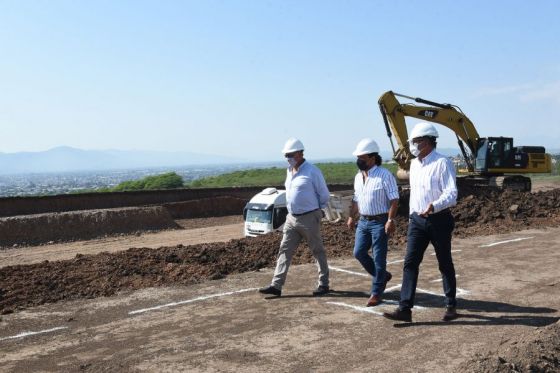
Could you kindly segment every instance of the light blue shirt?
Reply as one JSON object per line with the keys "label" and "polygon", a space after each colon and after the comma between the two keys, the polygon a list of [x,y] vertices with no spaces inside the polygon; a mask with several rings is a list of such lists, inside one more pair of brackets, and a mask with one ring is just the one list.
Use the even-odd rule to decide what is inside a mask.
{"label": "light blue shirt", "polygon": [[417,157],[411,163],[409,176],[410,178],[410,214],[415,212],[419,214],[425,211],[431,202],[434,208],[434,213],[456,205],[457,196],[456,175],[452,161],[434,150],[420,161]]}
{"label": "light blue shirt", "polygon": [[290,214],[301,214],[321,208],[326,208],[329,200],[330,194],[323,176],[320,170],[311,163],[304,161],[300,166],[297,172],[292,175],[292,167],[287,168],[287,175],[285,183],[287,208]]}
{"label": "light blue shirt", "polygon": [[358,172],[355,177],[354,184],[354,195],[353,199],[358,205],[360,215],[375,215],[387,213],[390,208],[391,200],[399,199],[399,194],[397,184],[395,178],[390,171],[382,167],[375,166],[368,170],[366,179],[363,178],[362,172]]}

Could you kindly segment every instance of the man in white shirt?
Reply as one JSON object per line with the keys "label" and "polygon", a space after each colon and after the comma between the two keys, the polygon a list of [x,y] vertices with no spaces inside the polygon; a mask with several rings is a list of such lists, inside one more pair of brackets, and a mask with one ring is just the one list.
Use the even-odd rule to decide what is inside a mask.
{"label": "man in white shirt", "polygon": [[259,289],[260,293],[279,296],[286,279],[288,270],[295,251],[302,239],[306,240],[317,263],[319,278],[317,288],[313,293],[314,297],[329,293],[329,271],[326,253],[323,244],[320,228],[323,213],[322,209],[327,207],[330,194],[321,171],[314,165],[306,161],[303,156],[304,146],[300,140],[292,138],[286,142],[282,151],[289,164],[285,183],[288,214],[283,230],[283,236],[278,255],[275,272],[270,286]]}
{"label": "man in white shirt", "polygon": [[443,317],[443,321],[450,321],[458,317],[456,310],[456,280],[454,266],[451,253],[451,240],[454,227],[454,219],[449,209],[456,204],[457,193],[455,168],[449,159],[435,151],[437,143],[438,132],[431,123],[419,123],[414,127],[410,137],[410,151],[417,158],[412,161],[410,168],[410,214],[407,238],[407,249],[404,262],[402,283],[399,306],[395,311],[382,315],[393,320],[411,322],[411,310],[414,304],[414,300],[420,266],[426,249],[431,242],[434,247],[442,277],[445,296],[446,311]]}
{"label": "man in white shirt", "polygon": [[[386,270],[386,261],[388,246],[388,237],[395,229],[395,217],[397,213],[399,195],[395,177],[385,168],[381,166],[382,161],[379,155],[379,147],[373,139],[365,138],[359,142],[353,155],[357,157],[356,163],[359,169],[354,181],[354,195],[347,224],[350,229],[356,228],[354,252],[354,256],[372,277],[372,283],[370,297],[367,303],[368,308],[379,304],[387,283],[392,277],[391,273]],[[373,256],[368,253],[371,248]]]}

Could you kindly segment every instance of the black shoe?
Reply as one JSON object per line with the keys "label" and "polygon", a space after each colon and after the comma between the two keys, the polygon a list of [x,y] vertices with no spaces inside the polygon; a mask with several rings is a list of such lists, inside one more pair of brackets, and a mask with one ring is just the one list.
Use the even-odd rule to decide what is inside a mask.
{"label": "black shoe", "polygon": [[385,312],[383,314],[384,317],[392,320],[408,322],[412,322],[411,311],[412,310],[406,309],[407,310],[402,310],[398,308],[394,311],[389,313]]}
{"label": "black shoe", "polygon": [[326,294],[330,292],[330,288],[327,286],[318,286],[316,290],[313,291],[313,296],[321,296]]}
{"label": "black shoe", "polygon": [[267,294],[277,296],[281,296],[281,290],[278,289],[271,285],[270,286],[264,287],[260,289],[259,288],[259,292],[263,294]]}
{"label": "black shoe", "polygon": [[443,321],[451,321],[459,317],[456,311],[456,308],[451,306],[446,307],[446,311],[443,317]]}

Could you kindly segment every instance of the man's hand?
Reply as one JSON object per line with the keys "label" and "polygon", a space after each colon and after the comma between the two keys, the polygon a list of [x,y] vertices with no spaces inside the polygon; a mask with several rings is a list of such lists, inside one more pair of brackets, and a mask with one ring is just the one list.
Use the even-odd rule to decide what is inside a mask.
{"label": "man's hand", "polygon": [[385,231],[388,236],[392,235],[393,231],[394,232],[396,228],[395,220],[391,219],[387,221],[385,225]]}
{"label": "man's hand", "polygon": [[432,203],[430,203],[427,208],[424,212],[420,214],[422,217],[427,218],[429,214],[433,213],[434,209]]}
{"label": "man's hand", "polygon": [[346,224],[347,224],[347,225],[350,230],[354,230],[355,229],[355,225],[354,220],[352,217],[349,217]]}

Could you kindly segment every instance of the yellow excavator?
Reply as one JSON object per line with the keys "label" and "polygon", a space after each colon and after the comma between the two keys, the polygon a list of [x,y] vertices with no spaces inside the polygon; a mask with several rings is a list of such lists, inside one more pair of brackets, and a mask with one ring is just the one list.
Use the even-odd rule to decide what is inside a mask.
{"label": "yellow excavator", "polygon": [[[452,130],[456,135],[466,168],[466,172],[458,177],[458,185],[482,186],[525,191],[531,191],[531,179],[523,174],[540,173],[550,173],[552,169],[551,156],[546,153],[544,146],[513,146],[513,137],[480,137],[474,125],[458,106],[449,104],[442,104],[416,97],[409,96],[388,91],[381,95],[378,102],[394,154],[394,159],[398,165],[397,178],[402,182],[408,181],[408,173],[411,161],[414,157],[410,152],[408,145],[408,133],[404,117],[410,117],[440,124]],[[419,106],[413,103],[400,103],[396,97],[407,99],[423,105]],[[395,149],[392,137],[393,133],[399,147]]]}

